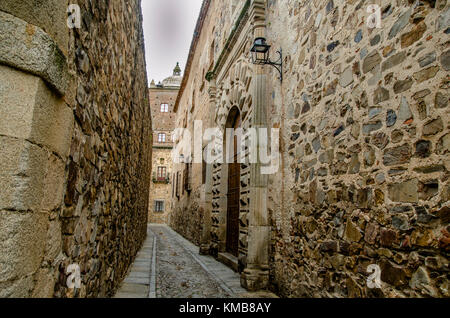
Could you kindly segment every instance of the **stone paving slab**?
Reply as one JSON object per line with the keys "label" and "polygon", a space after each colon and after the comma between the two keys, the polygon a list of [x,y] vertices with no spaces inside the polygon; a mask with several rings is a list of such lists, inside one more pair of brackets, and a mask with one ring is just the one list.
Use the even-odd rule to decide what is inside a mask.
{"label": "stone paving slab", "polygon": [[198,254],[199,248],[187,240],[167,226],[151,224],[148,227],[148,236],[143,247],[137,256],[135,261],[115,297],[120,298],[244,298],[252,297],[259,298],[269,298],[277,296],[269,292],[248,293],[245,289],[240,286],[240,275],[225,265],[219,262],[211,256]]}
{"label": "stone paving slab", "polygon": [[121,286],[115,296],[115,298],[148,298],[150,291],[151,260],[153,245],[153,241],[154,237],[148,228],[147,234],[147,238],[141,250],[137,255],[135,260]]}

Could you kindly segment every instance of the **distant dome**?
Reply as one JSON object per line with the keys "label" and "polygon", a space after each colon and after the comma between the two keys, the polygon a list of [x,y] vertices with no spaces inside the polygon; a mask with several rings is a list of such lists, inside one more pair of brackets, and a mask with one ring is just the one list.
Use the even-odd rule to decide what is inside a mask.
{"label": "distant dome", "polygon": [[181,69],[178,62],[173,72],[173,75],[163,80],[162,83],[163,87],[180,87],[182,82]]}

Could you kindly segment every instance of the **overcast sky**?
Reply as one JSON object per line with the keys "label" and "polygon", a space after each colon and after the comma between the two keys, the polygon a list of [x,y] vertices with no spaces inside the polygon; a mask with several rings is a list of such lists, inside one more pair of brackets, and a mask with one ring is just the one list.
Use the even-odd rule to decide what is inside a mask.
{"label": "overcast sky", "polygon": [[176,63],[179,62],[183,72],[185,67],[193,34],[202,3],[202,0],[142,0],[142,7],[144,23],[144,34],[145,38],[147,71],[149,84],[153,78],[156,83],[172,75]]}

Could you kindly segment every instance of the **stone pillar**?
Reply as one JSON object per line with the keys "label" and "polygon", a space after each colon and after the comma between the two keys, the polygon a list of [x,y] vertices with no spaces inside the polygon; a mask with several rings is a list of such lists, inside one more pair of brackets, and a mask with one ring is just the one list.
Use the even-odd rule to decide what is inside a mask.
{"label": "stone pillar", "polygon": [[[213,164],[207,164],[206,171],[205,194],[205,198],[203,203],[204,213],[202,239],[201,237],[200,255],[206,255],[210,254],[211,237],[212,211],[212,203],[213,175]],[[210,117],[209,118],[208,128],[214,127],[214,117],[216,106],[215,102],[216,94],[216,89],[215,80],[211,80],[209,90],[209,105],[210,103],[209,113]]]}
{"label": "stone pillar", "polygon": [[0,192],[0,297],[53,297],[54,285],[58,275],[58,262],[62,247],[61,226],[57,217],[63,201],[66,162],[69,152],[74,121],[72,109],[66,103],[68,87],[67,55],[68,37],[68,29],[66,24],[67,6],[60,1],[47,1],[37,5],[35,1],[26,1],[4,0],[0,5]]}
{"label": "stone pillar", "polygon": [[[253,291],[267,288],[269,277],[269,257],[270,227],[268,218],[267,201],[267,186],[268,180],[267,175],[261,175],[261,163],[251,164],[250,187],[250,209],[248,239],[248,249],[247,266],[241,276],[241,285],[248,290]],[[265,73],[265,67],[254,65],[253,95],[254,107],[252,122],[252,127],[257,128],[267,128],[267,94],[266,89],[267,81],[267,77]],[[253,30],[254,38],[259,37],[265,37],[265,1],[261,0],[253,0],[250,14],[253,24]],[[260,142],[258,142],[258,161],[259,163],[259,152]]]}

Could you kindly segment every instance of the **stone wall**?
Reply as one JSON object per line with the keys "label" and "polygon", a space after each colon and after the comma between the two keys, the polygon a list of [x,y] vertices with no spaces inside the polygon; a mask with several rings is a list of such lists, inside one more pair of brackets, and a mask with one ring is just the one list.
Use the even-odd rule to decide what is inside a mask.
{"label": "stone wall", "polygon": [[[149,90],[149,95],[152,114],[153,131],[156,135],[158,131],[173,131],[175,127],[175,119],[174,106],[178,92],[178,88],[160,88],[152,86]],[[162,103],[167,103],[169,107],[169,113],[162,113],[160,107]],[[171,138],[166,140],[171,141]]]}
{"label": "stone wall", "polygon": [[[172,173],[173,169],[172,158],[172,149],[167,148],[165,149],[154,146],[152,152],[153,161],[152,168],[152,180],[150,186],[149,213],[148,223],[165,224],[169,224],[172,208],[172,194],[173,190]],[[165,167],[167,172],[167,181],[162,180],[158,180],[157,175],[158,167]],[[155,212],[155,200],[164,201],[164,210],[161,212]]]}
{"label": "stone wall", "polygon": [[[178,98],[177,125],[190,128],[195,119],[211,120],[204,126],[224,128],[226,118],[234,104],[248,120],[246,128],[260,125],[280,129],[281,166],[278,172],[265,179],[253,174],[245,175],[247,166],[241,171],[241,186],[250,190],[241,192],[240,243],[240,270],[251,267],[241,282],[247,287],[264,287],[264,278],[257,283],[256,277],[269,268],[269,287],[284,297],[448,297],[449,191],[449,131],[448,92],[449,48],[448,40],[450,8],[447,1],[376,1],[381,10],[381,28],[367,27],[369,1],[341,0],[294,1],[252,0],[247,2],[250,8],[233,12],[230,4],[213,2],[204,17],[202,31],[195,34],[189,60],[198,72],[186,75]],[[174,214],[179,220],[175,227],[196,243],[195,229],[209,229],[203,250],[216,254],[223,249],[226,202],[226,169],[217,163],[208,168],[206,186],[193,181],[193,193],[180,200]],[[265,36],[271,47],[271,60],[277,60],[275,50],[283,50],[283,82],[275,68],[249,65],[249,50],[255,36]],[[382,289],[370,289],[367,285],[367,269],[373,263],[381,268]],[[192,95],[201,96],[200,113],[191,110],[190,100]],[[210,47],[216,47],[212,66],[205,57]],[[204,222],[190,206],[204,207]],[[205,91],[201,92],[204,82],[201,70],[207,67]],[[270,225],[270,236],[264,233]]]}
{"label": "stone wall", "polygon": [[[0,182],[1,186],[0,207],[0,297],[92,297],[113,295],[146,236],[149,184],[150,180],[151,124],[143,45],[142,20],[139,1],[115,1],[111,2],[71,1],[80,5],[82,18],[81,29],[69,29],[66,25],[68,1],[30,1],[3,1],[0,5],[0,127]],[[82,283],[80,289],[67,289],[67,270],[70,264],[80,265]]]}
{"label": "stone wall", "polygon": [[[377,1],[382,12],[381,28],[368,28],[366,8],[370,1],[326,1],[267,1],[268,40],[274,48],[283,47],[285,68],[281,94],[275,79],[271,91],[273,98],[269,112],[273,126],[281,125],[283,133],[282,143],[283,167],[280,175],[272,177],[269,197],[271,217],[273,222],[271,276],[274,287],[282,296],[413,297],[427,296],[448,298],[449,206],[449,76],[449,52],[448,33],[450,8],[446,1]],[[382,288],[370,290],[366,285],[367,266],[375,263],[381,267]],[[281,186],[283,191],[281,199],[278,190]]]}
{"label": "stone wall", "polygon": [[[219,18],[216,6],[220,5],[220,2],[210,4],[209,0],[203,2],[202,12],[197,21],[196,30],[199,36],[193,38],[189,54],[189,60],[185,72],[181,88],[175,104],[175,128],[186,128],[194,137],[194,120],[202,121],[204,129],[210,127],[210,122],[215,113],[209,107],[209,99],[208,86],[204,78],[210,66],[214,61],[215,54],[219,47],[211,46],[216,26],[214,20]],[[174,197],[174,205],[170,224],[172,228],[195,244],[200,245],[205,219],[205,199],[204,170],[202,164],[196,163],[192,164],[190,183],[191,192],[183,191],[183,174],[187,165],[178,163],[174,165],[174,174],[179,173],[181,179],[178,185],[180,197]],[[185,156],[191,155],[186,152]]]}
{"label": "stone wall", "polygon": [[[175,86],[171,88],[162,86],[163,84],[159,87],[152,85],[149,90],[149,95],[152,115],[153,129],[153,146],[152,181],[150,187],[149,212],[149,223],[168,224],[172,210],[172,179],[173,165],[172,154],[173,142],[172,142],[175,119],[174,106],[178,92],[178,87]],[[167,182],[162,182],[157,180],[158,167],[165,167],[167,175]],[[155,212],[155,200],[164,200],[164,212]],[[158,133],[164,133],[166,136],[166,142],[159,142],[158,137]],[[168,112],[161,112],[161,104],[168,104]]]}

